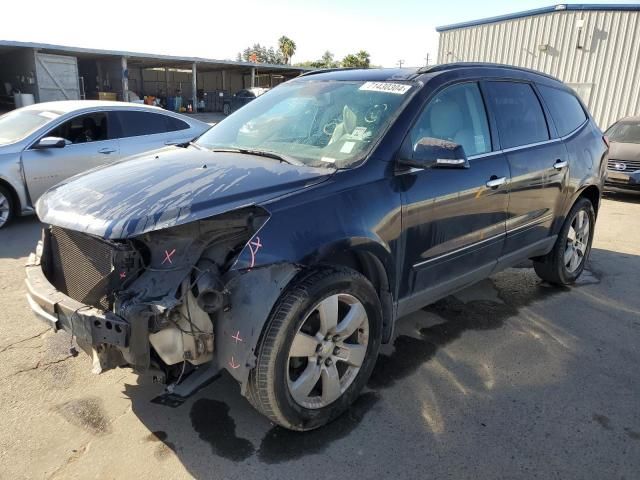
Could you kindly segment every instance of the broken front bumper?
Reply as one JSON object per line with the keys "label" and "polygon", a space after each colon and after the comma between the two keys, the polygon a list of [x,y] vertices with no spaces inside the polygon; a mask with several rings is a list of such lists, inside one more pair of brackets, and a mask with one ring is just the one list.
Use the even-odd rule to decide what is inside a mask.
{"label": "broken front bumper", "polygon": [[32,253],[29,258],[26,265],[26,272],[27,300],[36,317],[43,321],[56,331],[62,329],[89,345],[107,344],[122,348],[127,348],[130,336],[130,330],[128,322],[111,312],[105,312],[79,302],[62,293],[53,286],[46,277],[43,272],[37,255]]}

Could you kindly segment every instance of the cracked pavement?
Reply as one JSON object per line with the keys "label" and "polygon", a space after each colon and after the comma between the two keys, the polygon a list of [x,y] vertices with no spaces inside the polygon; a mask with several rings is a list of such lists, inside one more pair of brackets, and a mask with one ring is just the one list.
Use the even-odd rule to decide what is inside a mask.
{"label": "cracked pavement", "polygon": [[361,478],[636,478],[640,467],[640,346],[640,199],[618,196],[603,201],[589,271],[574,288],[559,290],[541,283],[527,266],[509,270],[400,320],[393,345],[385,346],[367,389],[349,412],[328,427],[302,435],[276,428],[252,409],[232,380],[224,376],[176,410],[149,402],[161,390],[155,385],[138,385],[138,378],[126,368],[92,375],[90,360],[83,352],[72,357],[70,336],[53,332],[33,317],[24,298],[24,262],[39,236],[40,224],[33,218],[22,218],[0,233],[0,479],[68,479],[101,478],[175,479],[190,478],[250,479],[331,478],[354,476]]}

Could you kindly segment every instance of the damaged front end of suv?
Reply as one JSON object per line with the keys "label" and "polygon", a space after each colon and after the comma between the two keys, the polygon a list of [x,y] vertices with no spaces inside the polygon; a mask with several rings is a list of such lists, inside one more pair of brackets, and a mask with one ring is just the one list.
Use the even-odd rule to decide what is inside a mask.
{"label": "damaged front end of suv", "polygon": [[[255,157],[172,147],[154,154],[90,173],[52,189],[37,203],[40,220],[51,225],[43,230],[43,236],[26,267],[29,304],[36,315],[56,329],[63,329],[76,338],[77,344],[91,356],[95,373],[126,365],[166,385],[174,397],[187,396],[226,368],[243,386],[255,361],[254,351],[261,329],[282,290],[299,269],[294,262],[258,262],[262,247],[259,231],[270,220],[269,212],[259,203],[310,187],[330,177],[332,170],[286,165],[272,166],[274,161]],[[141,178],[144,171],[145,188],[120,179]],[[163,170],[149,168],[162,160]],[[152,170],[158,179],[149,179]]]}

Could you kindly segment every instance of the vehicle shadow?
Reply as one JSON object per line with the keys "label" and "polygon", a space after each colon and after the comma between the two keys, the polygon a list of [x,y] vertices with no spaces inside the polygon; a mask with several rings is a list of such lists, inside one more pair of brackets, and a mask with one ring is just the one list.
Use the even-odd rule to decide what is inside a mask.
{"label": "vehicle shadow", "polygon": [[603,198],[614,201],[628,203],[633,203],[640,204],[640,193],[627,193],[619,192],[605,191],[603,194]]}
{"label": "vehicle shadow", "polygon": [[[626,289],[612,296],[627,275],[640,268],[640,257],[603,250],[593,249],[591,266],[575,287],[555,288],[537,279],[532,269],[525,266],[504,272],[399,320],[394,343],[383,349],[367,388],[349,411],[326,427],[307,433],[292,432],[276,426],[255,411],[240,394],[237,384],[227,374],[176,409],[150,403],[161,387],[126,385],[125,394],[131,399],[133,411],[151,432],[146,441],[157,443],[157,456],[168,446],[194,478],[211,478],[212,472],[234,472],[242,463],[243,478],[297,478],[289,469],[297,460],[308,478],[327,477],[325,465],[342,450],[356,456],[349,461],[347,453],[332,466],[353,469],[356,464],[363,478],[372,478],[407,461],[419,466],[426,459],[416,460],[415,454],[427,456],[433,451],[443,452],[442,435],[447,435],[446,447],[452,457],[468,455],[483,461],[469,438],[483,438],[483,450],[488,448],[486,422],[480,423],[476,417],[483,415],[501,417],[503,412],[510,412],[509,435],[530,436],[530,427],[522,413],[514,411],[514,402],[528,403],[573,394],[578,372],[588,368],[581,354],[600,344],[583,325],[582,300],[601,306],[617,305],[623,316],[640,310],[639,306],[620,306],[630,298]],[[520,383],[514,381],[529,350],[533,352],[526,368],[531,369]],[[580,317],[579,327],[588,331],[567,331],[567,318]],[[601,286],[602,271],[617,272],[607,279],[605,291]],[[496,364],[487,369],[487,351],[497,356]],[[456,434],[447,430],[447,423],[466,426]],[[539,443],[553,445],[546,433]],[[587,392],[577,403],[589,401]],[[505,374],[511,380],[498,382]],[[552,448],[565,448],[560,442]],[[497,434],[492,443],[500,444]]]}
{"label": "vehicle shadow", "polygon": [[0,258],[19,258],[26,257],[35,250],[36,245],[41,236],[43,226],[35,215],[17,218],[0,230]]}

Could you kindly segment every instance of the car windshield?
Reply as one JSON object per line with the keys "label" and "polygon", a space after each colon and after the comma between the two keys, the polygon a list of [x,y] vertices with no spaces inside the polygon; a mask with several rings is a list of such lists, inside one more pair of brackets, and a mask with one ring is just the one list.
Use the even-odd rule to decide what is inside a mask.
{"label": "car windshield", "polygon": [[42,126],[60,116],[59,112],[43,110],[16,110],[0,116],[0,145],[10,144],[18,141],[24,138]]}
{"label": "car windshield", "polygon": [[633,122],[620,122],[611,127],[606,133],[610,141],[622,143],[631,143],[640,144],[640,121],[635,121]]}
{"label": "car windshield", "polygon": [[211,149],[249,150],[271,153],[306,165],[339,168],[351,167],[362,161],[374,143],[378,140],[415,89],[410,83],[334,81],[304,81],[283,84],[252,101],[208,131],[195,142],[200,146]]}

